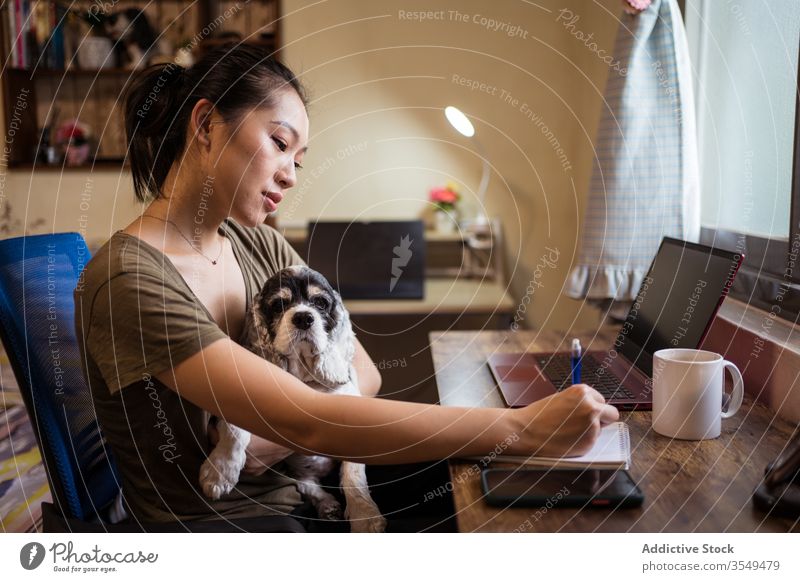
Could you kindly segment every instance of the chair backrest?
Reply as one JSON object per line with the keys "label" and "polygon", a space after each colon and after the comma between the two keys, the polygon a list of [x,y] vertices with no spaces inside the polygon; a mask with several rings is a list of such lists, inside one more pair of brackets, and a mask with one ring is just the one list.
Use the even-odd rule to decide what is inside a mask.
{"label": "chair backrest", "polygon": [[0,241],[0,334],[37,436],[53,497],[63,515],[85,521],[92,521],[112,503],[121,488],[116,466],[99,428],[90,391],[83,376],[75,330],[73,292],[90,254],[82,236],[76,232],[13,238]]}

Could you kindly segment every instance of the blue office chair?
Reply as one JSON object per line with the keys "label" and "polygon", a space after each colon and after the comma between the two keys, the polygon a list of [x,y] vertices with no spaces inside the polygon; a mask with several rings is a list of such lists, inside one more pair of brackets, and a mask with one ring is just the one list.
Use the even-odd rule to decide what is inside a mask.
{"label": "blue office chair", "polygon": [[42,503],[44,532],[95,531],[231,531],[298,532],[304,531],[298,521],[285,516],[272,516],[225,521],[179,522],[168,524],[146,524],[129,520],[111,525],[111,513],[121,489],[121,482],[111,451],[107,448],[95,415],[91,393],[83,377],[78,346],[75,334],[73,293],[82,270],[91,257],[82,235],[76,232],[13,238],[0,241],[0,337],[6,350],[35,432],[45,467],[54,503]]}
{"label": "blue office chair", "polygon": [[22,237],[0,241],[0,333],[35,431],[45,467],[55,507],[61,515],[80,521],[107,520],[107,513],[120,490],[117,469],[101,435],[94,413],[91,395],[82,375],[75,333],[73,292],[80,272],[91,257],[82,237],[76,233]]}

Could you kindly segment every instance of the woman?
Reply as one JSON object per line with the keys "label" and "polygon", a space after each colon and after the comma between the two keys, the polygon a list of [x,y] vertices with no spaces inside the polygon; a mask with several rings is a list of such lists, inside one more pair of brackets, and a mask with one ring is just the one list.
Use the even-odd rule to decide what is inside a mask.
{"label": "woman", "polygon": [[[140,202],[150,201],[142,215],[109,239],[88,264],[75,291],[77,329],[85,372],[94,397],[98,419],[118,463],[127,503],[136,520],[163,522],[259,516],[296,511],[302,502],[292,481],[281,473],[281,460],[296,450],[372,464],[412,463],[461,455],[485,455],[510,436],[516,438],[507,453],[554,455],[582,453],[591,446],[602,424],[617,419],[617,412],[594,390],[582,384],[522,409],[463,409],[319,393],[241,346],[245,310],[263,282],[279,268],[303,262],[279,234],[262,223],[295,184],[310,132],[303,89],[289,70],[257,48],[241,45],[213,50],[188,70],[171,64],[153,66],[134,81],[125,98],[125,121],[135,193]],[[247,467],[236,489],[216,502],[204,498],[197,483],[200,467],[210,451],[209,430],[212,414],[253,432]],[[359,343],[356,358],[359,385],[365,396],[375,396],[380,386],[380,375]]]}

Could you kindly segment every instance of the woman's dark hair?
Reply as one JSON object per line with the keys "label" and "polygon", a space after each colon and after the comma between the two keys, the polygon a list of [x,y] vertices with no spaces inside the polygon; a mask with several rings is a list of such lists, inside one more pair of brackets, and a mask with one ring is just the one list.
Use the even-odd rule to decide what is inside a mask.
{"label": "woman's dark hair", "polygon": [[191,67],[185,68],[173,63],[151,65],[133,78],[124,95],[125,131],[136,198],[143,203],[150,196],[157,199],[163,195],[162,186],[171,167],[183,152],[186,144],[186,130],[191,112],[198,100],[204,98],[209,100],[227,123],[236,123],[242,115],[254,108],[274,106],[279,91],[292,87],[305,105],[309,104],[306,92],[292,71],[268,53],[266,49],[246,44],[221,46],[209,51]]}

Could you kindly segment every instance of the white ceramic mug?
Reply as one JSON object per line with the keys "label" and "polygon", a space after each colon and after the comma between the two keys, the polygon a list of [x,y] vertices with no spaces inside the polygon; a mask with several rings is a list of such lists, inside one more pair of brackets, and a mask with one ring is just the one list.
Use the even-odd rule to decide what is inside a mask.
{"label": "white ceramic mug", "polygon": [[[719,437],[721,430],[721,419],[733,416],[741,406],[744,390],[742,375],[735,365],[718,354],[708,351],[692,349],[665,349],[655,352],[653,362],[653,404],[652,409],[653,429],[660,434],[673,438],[691,440],[713,439]],[[733,387],[727,410],[722,410],[724,380],[723,374],[726,368],[733,378]]]}

